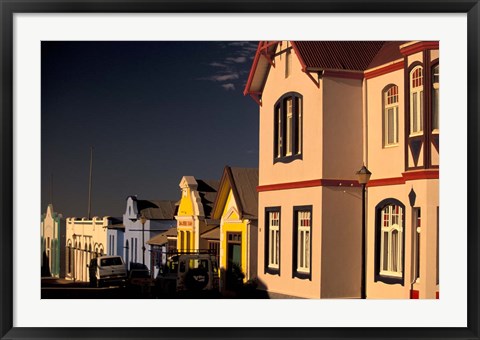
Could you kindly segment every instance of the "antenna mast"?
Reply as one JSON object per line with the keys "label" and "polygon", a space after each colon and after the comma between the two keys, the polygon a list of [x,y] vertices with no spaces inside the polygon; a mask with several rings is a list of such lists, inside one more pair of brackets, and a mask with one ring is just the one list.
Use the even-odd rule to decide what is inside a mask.
{"label": "antenna mast", "polygon": [[91,200],[92,182],[92,177],[93,159],[93,147],[91,147],[90,150],[90,166],[89,181],[89,185],[88,204],[88,213],[87,217],[89,221],[91,218]]}

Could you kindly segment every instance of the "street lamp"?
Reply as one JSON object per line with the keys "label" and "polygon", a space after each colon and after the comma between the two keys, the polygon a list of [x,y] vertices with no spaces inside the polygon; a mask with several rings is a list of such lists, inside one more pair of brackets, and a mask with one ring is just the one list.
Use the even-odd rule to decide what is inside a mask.
{"label": "street lamp", "polygon": [[144,267],[145,265],[145,249],[144,232],[144,226],[146,221],[146,217],[142,214],[140,218],[140,220],[142,224],[142,263]]}
{"label": "street lamp", "polygon": [[355,173],[358,175],[358,181],[362,186],[362,237],[361,252],[362,256],[361,273],[361,298],[366,300],[366,277],[365,273],[366,269],[366,246],[365,248],[366,240],[366,223],[365,219],[366,213],[365,214],[366,192],[366,185],[370,178],[372,173],[363,165],[361,169]]}

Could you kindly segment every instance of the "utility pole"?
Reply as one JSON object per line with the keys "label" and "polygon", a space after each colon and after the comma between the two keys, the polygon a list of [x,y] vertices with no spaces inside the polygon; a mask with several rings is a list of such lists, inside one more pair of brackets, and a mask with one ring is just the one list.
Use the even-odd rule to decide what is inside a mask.
{"label": "utility pole", "polygon": [[92,177],[93,159],[93,147],[90,147],[90,166],[89,181],[89,185],[88,204],[88,213],[87,217],[89,221],[91,218],[91,201],[92,183]]}

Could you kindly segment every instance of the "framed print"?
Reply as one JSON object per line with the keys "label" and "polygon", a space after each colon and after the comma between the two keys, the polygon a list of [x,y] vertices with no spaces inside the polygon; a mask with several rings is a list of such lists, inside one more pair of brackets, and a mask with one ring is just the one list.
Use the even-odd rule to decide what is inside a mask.
{"label": "framed print", "polygon": [[1,339],[36,338],[355,338],[479,338],[478,325],[478,117],[479,2],[436,1],[399,3],[387,1],[342,2],[236,2],[30,1],[1,1],[2,30],[1,47],[1,214],[2,220]]}

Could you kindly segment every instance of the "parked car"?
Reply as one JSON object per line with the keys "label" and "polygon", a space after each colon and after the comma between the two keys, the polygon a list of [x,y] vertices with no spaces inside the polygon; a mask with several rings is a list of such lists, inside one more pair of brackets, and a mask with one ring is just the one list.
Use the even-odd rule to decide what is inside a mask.
{"label": "parked car", "polygon": [[91,259],[90,264],[86,266],[89,267],[89,273],[90,283],[92,286],[101,287],[106,284],[113,285],[117,285],[124,286],[126,282],[127,278],[127,270],[122,258],[119,256],[102,256]]}
{"label": "parked car", "polygon": [[127,281],[127,287],[130,293],[132,294],[144,296],[150,296],[152,293],[152,288],[154,285],[154,281],[151,275],[149,270],[145,269],[132,269],[129,273]]}
{"label": "parked car", "polygon": [[169,295],[189,293],[197,294],[201,292],[205,293],[208,292],[213,293],[218,292],[219,282],[218,268],[215,256],[208,253],[178,253],[168,258],[167,263],[161,270],[155,281],[156,283],[157,292],[162,295]]}

